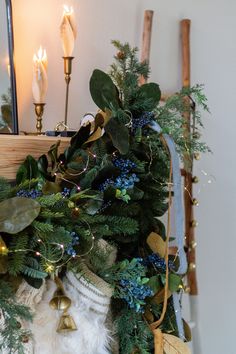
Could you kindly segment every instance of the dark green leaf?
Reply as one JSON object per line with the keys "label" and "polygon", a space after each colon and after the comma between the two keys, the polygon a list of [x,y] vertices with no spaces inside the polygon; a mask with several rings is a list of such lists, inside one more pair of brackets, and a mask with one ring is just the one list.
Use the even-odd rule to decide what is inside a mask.
{"label": "dark green leaf", "polygon": [[30,277],[26,275],[24,275],[24,278],[27,283],[31,286],[37,289],[41,289],[39,288],[41,287],[43,283],[43,279],[39,279]]}
{"label": "dark green leaf", "polygon": [[80,185],[82,189],[92,188],[91,187],[92,183],[98,174],[98,171],[96,167],[94,167],[85,174],[84,178],[80,181]]}
{"label": "dark green leaf", "polygon": [[51,165],[52,169],[54,168],[57,163],[58,157],[58,149],[60,144],[60,140],[59,139],[56,143],[51,146],[49,152],[48,150],[48,154],[51,160]]}
{"label": "dark green leaf", "polygon": [[140,87],[140,91],[144,99],[146,99],[150,100],[150,105],[149,109],[150,111],[154,109],[158,104],[160,100],[161,96],[161,92],[159,87],[160,86],[155,83],[149,83],[145,84]]}
{"label": "dark green leaf", "polygon": [[142,199],[144,195],[144,192],[140,189],[135,186],[134,187],[134,188],[129,191],[128,192],[128,193],[130,196],[132,200],[137,201]]}
{"label": "dark green leaf", "polygon": [[154,293],[155,294],[160,291],[161,287],[162,289],[162,284],[160,283],[159,276],[155,275],[157,276],[152,276],[149,280],[147,284],[153,291]]}
{"label": "dark green leaf", "polygon": [[95,179],[93,180],[92,185],[92,189],[98,189],[100,185],[106,181],[108,179],[115,179],[120,174],[120,170],[113,165],[114,164],[110,164],[106,166],[101,170],[99,172]]}
{"label": "dark green leaf", "polygon": [[182,283],[182,278],[176,274],[169,274],[169,289],[171,292],[175,292],[179,290],[179,287]]}
{"label": "dark green leaf", "polygon": [[41,156],[40,157],[38,160],[38,169],[39,171],[42,175],[44,177],[47,179],[52,180],[50,181],[54,180],[54,176],[53,178],[48,171],[48,164],[49,166],[47,156],[45,154]]}
{"label": "dark green leaf", "polygon": [[109,135],[115,148],[117,148],[121,154],[127,154],[129,150],[129,132],[127,128],[122,124],[118,122],[118,120],[113,117],[109,121],[106,125],[105,128],[106,133]]}
{"label": "dark green leaf", "polygon": [[18,185],[27,180],[31,181],[30,180],[38,177],[38,168],[37,161],[30,155],[28,155],[23,163],[19,168],[17,172],[16,179],[16,181]]}
{"label": "dark green leaf", "polygon": [[91,125],[92,124],[89,124],[85,126],[82,126],[79,130],[71,139],[69,148],[65,150],[64,154],[60,156],[62,156],[62,161],[68,163],[72,157],[76,150],[78,150],[88,139],[90,135]]}
{"label": "dark green leaf", "polygon": [[103,204],[103,199],[94,199],[90,200],[87,204],[86,211],[89,215],[95,215],[102,206]]}
{"label": "dark green leaf", "polygon": [[90,79],[90,92],[93,100],[98,107],[104,111],[105,111],[106,108],[112,109],[113,108],[118,109],[119,107],[119,101],[117,89],[109,75],[108,75],[104,72],[100,70],[96,69],[97,70],[94,70],[92,75]]}

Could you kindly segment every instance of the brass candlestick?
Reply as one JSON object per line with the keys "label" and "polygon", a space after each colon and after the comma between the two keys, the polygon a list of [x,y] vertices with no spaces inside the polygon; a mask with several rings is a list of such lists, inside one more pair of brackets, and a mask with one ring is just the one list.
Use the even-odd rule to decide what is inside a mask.
{"label": "brass candlestick", "polygon": [[69,84],[71,80],[72,66],[72,59],[73,61],[74,57],[63,57],[64,61],[64,70],[66,85],[66,92],[65,109],[65,118],[64,122],[65,126],[65,130],[67,130],[68,126],[67,125],[68,118],[67,120],[68,114],[68,107],[69,89]]}
{"label": "brass candlestick", "polygon": [[35,109],[35,113],[37,117],[37,121],[36,126],[37,134],[42,134],[42,115],[43,117],[45,103],[34,103]]}

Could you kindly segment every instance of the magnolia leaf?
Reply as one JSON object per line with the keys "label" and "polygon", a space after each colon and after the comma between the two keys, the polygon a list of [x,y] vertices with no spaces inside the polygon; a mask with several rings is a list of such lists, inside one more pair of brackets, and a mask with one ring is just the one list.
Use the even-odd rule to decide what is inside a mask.
{"label": "magnolia leaf", "polygon": [[30,155],[28,155],[23,163],[19,168],[17,172],[16,179],[16,181],[18,185],[25,181],[26,180],[30,180],[38,177],[38,168],[37,161]]}
{"label": "magnolia leaf", "polygon": [[167,354],[191,354],[190,348],[189,348],[187,344],[185,344],[182,340],[175,336],[168,334],[163,334],[164,346],[164,352]]}
{"label": "magnolia leaf", "polygon": [[[105,110],[106,111],[99,110],[99,113],[98,114],[102,115],[103,119],[103,126],[105,126],[110,119],[111,119],[112,115],[111,109],[110,111],[107,107]],[[95,116],[95,120],[96,122],[96,118]]]}
{"label": "magnolia leaf", "polygon": [[93,100],[98,107],[104,111],[105,111],[106,108],[114,108],[118,109],[119,107],[119,98],[117,93],[117,89],[115,85],[109,75],[102,71],[97,69],[95,69],[90,79],[90,92]]}
{"label": "magnolia leaf", "polygon": [[148,286],[152,289],[154,294],[155,294],[160,291],[161,287],[162,289],[162,284],[161,284],[158,276],[156,275],[154,276],[153,276],[149,279]]}
{"label": "magnolia leaf", "polygon": [[76,151],[77,150],[81,148],[83,144],[87,141],[90,135],[91,128],[91,124],[90,123],[85,126],[81,126],[78,132],[71,138],[70,145],[65,151],[63,155],[62,153],[59,157],[59,159],[66,163],[70,162],[71,159]]}
{"label": "magnolia leaf", "polygon": [[149,83],[145,84],[140,87],[140,91],[144,99],[148,100],[150,101],[150,105],[149,109],[150,111],[154,109],[158,104],[160,100],[161,96],[161,92],[159,87],[160,86],[155,83]]}
{"label": "magnolia leaf", "polygon": [[[152,298],[152,302],[153,302],[158,305],[159,304],[160,304],[164,302],[165,294],[165,290],[164,288],[159,292]],[[167,295],[167,299],[169,299],[172,294],[170,290],[168,289]]]}
{"label": "magnolia leaf", "polygon": [[182,283],[182,279],[179,275],[171,273],[170,275],[169,273],[169,282],[168,286],[171,292],[175,292],[179,290],[180,286]]}
{"label": "magnolia leaf", "polygon": [[7,199],[0,203],[0,232],[5,232],[11,234],[15,234],[23,230],[33,222],[35,218],[39,215],[40,211],[40,204],[36,201],[32,199],[20,197],[13,197],[15,198]]}
{"label": "magnolia leaf", "polygon": [[119,123],[117,119],[113,117],[109,121],[106,125],[105,128],[106,133],[109,135],[115,148],[117,148],[121,154],[127,154],[129,150],[129,132],[127,128],[123,124]]}
{"label": "magnolia leaf", "polygon": [[[101,111],[99,111],[96,115],[94,119],[95,121],[95,131],[98,127],[102,127],[104,126],[105,118],[104,119],[105,112]],[[104,114],[104,115],[102,114],[103,112]]]}
{"label": "magnolia leaf", "polygon": [[48,171],[49,164],[48,161],[47,156],[44,154],[40,156],[38,160],[38,164],[37,162],[39,172],[47,179],[52,180],[54,180],[54,176],[53,178]]}
{"label": "magnolia leaf", "polygon": [[192,335],[191,330],[187,322],[183,319],[182,318],[184,328],[185,338],[187,342],[190,342],[192,339]]}
{"label": "magnolia leaf", "polygon": [[97,127],[96,131],[94,131],[85,143],[86,144],[90,142],[92,142],[98,139],[102,136],[103,132],[101,128],[99,127]]}
{"label": "magnolia leaf", "polygon": [[155,253],[157,253],[163,258],[165,257],[166,247],[166,243],[162,238],[161,236],[154,232],[151,232],[147,239],[147,243],[151,250]]}
{"label": "magnolia leaf", "polygon": [[53,169],[57,163],[58,157],[58,149],[60,145],[60,141],[59,139],[56,143],[51,146],[48,152],[48,156],[50,157],[51,161],[51,168]]}

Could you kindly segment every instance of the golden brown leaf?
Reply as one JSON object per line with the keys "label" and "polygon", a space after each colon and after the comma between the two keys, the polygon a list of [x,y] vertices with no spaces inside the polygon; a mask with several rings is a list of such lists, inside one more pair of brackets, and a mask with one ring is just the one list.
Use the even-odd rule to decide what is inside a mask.
{"label": "golden brown leaf", "polygon": [[[153,302],[156,304],[160,304],[164,302],[165,293],[165,289],[163,288],[162,290],[155,295],[154,296],[152,299],[152,303]],[[167,299],[169,299],[172,294],[170,290],[168,288]]]}
{"label": "golden brown leaf", "polygon": [[108,109],[106,107],[105,112],[101,110],[100,109],[98,113],[99,113],[103,116],[104,120],[104,121],[103,125],[105,126],[110,119],[112,115],[112,112]]}
{"label": "golden brown leaf", "polygon": [[164,346],[164,350],[166,354],[191,354],[191,353],[190,349],[186,343],[185,343],[179,338],[175,336],[167,334],[163,334]]}
{"label": "golden brown leaf", "polygon": [[164,346],[163,335],[160,329],[154,329],[153,332],[154,338],[154,342],[155,354],[163,354],[164,352]]}
{"label": "golden brown leaf", "polygon": [[154,322],[154,316],[152,312],[147,308],[146,309],[144,315],[144,316],[148,323],[150,323]]}
{"label": "golden brown leaf", "polygon": [[183,319],[184,330],[185,336],[186,341],[189,342],[192,340],[192,335],[191,330],[187,322]]}
{"label": "golden brown leaf", "polygon": [[155,233],[156,232],[151,232],[147,239],[147,243],[151,250],[155,253],[157,253],[163,258],[165,257],[166,247],[166,243],[159,234]]}
{"label": "golden brown leaf", "polygon": [[99,126],[96,130],[89,138],[86,142],[85,144],[89,143],[90,142],[94,141],[98,139],[102,136],[102,130]]}

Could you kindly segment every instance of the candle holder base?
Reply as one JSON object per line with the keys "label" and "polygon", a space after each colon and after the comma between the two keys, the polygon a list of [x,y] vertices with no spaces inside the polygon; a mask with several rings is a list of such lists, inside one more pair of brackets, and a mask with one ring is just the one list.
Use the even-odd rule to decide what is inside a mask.
{"label": "candle holder base", "polygon": [[46,131],[45,134],[46,136],[65,137],[73,137],[76,133],[78,131],[69,130],[65,130],[67,131]]}
{"label": "candle holder base", "polygon": [[19,133],[22,133],[26,136],[44,136],[45,134],[45,132],[37,133],[39,132],[30,132],[22,131]]}
{"label": "candle holder base", "polygon": [[[66,86],[66,91],[65,108],[65,112],[64,125],[67,126],[68,118],[68,108],[69,90],[69,85],[71,80],[72,66],[72,59],[73,61],[74,57],[63,57],[64,63],[64,71]],[[65,130],[67,130],[66,128]]]}
{"label": "candle holder base", "polygon": [[34,103],[35,109],[35,113],[37,118],[36,127],[37,135],[41,135],[42,133],[42,118],[43,116],[45,103]]}

